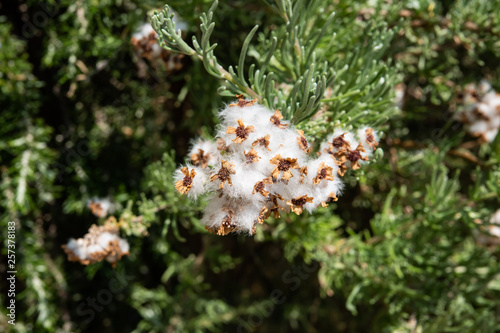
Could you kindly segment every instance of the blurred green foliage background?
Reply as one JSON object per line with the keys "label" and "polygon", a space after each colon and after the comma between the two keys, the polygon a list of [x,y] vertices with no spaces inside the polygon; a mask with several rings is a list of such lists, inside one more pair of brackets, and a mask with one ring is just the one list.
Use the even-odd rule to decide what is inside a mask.
{"label": "blurred green foliage background", "polygon": [[[10,1],[0,3],[0,219],[2,254],[0,272],[7,272],[7,221],[16,221],[16,326],[7,324],[7,280],[0,281],[0,327],[17,332],[476,332],[499,332],[500,287],[499,240],[484,233],[491,216],[500,206],[500,138],[488,144],[468,135],[453,118],[458,92],[465,84],[487,78],[500,91],[498,64],[500,60],[500,1],[494,0],[336,1],[316,0],[295,23],[305,32],[296,38],[307,38],[307,28],[322,28],[331,12],[336,13],[315,50],[331,64],[335,77],[330,96],[320,104],[325,116],[300,123],[306,134],[318,139],[328,135],[336,121],[357,127],[366,124],[384,131],[377,160],[348,177],[345,192],[339,201],[310,215],[286,216],[260,226],[255,236],[233,235],[221,237],[207,233],[199,222],[205,201],[192,202],[176,194],[171,174],[185,158],[192,139],[213,136],[219,108],[235,99],[216,93],[221,82],[207,74],[200,60],[182,57],[180,69],[172,71],[139,56],[129,40],[155,9],[161,10],[164,2],[128,0]],[[259,25],[244,66],[261,65],[269,46],[266,38],[287,28],[275,1],[221,1],[213,16],[216,25],[211,38],[220,65],[236,65],[246,34]],[[111,197],[117,207],[114,215],[129,226],[122,231],[131,245],[130,256],[122,259],[114,270],[107,262],[86,266],[68,261],[61,247],[68,239],[82,237],[92,224],[105,222],[92,215],[86,204],[94,197]],[[202,0],[173,1],[168,3],[187,24],[186,41],[200,34],[199,17],[213,2]],[[273,71],[280,74],[275,84],[291,84],[294,74],[275,64],[283,54],[277,53]],[[405,95],[401,109],[395,107],[395,84],[402,83]],[[147,227],[148,236],[134,230],[136,223]],[[491,238],[487,243],[478,240],[481,234]],[[283,94],[279,87],[270,94]]]}

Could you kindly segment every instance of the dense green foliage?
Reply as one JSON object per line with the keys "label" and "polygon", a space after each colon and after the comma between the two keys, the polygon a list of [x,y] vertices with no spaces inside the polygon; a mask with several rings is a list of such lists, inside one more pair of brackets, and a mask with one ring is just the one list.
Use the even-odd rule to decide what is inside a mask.
{"label": "dense green foliage", "polygon": [[[500,135],[491,143],[482,143],[468,134],[452,115],[460,106],[456,95],[465,84],[487,78],[499,92],[500,28],[499,0],[418,0],[404,5],[390,1],[220,1],[217,7],[209,0],[169,1],[169,5],[189,27],[180,36],[172,33],[164,3],[150,0],[48,1],[43,5],[31,0],[0,4],[0,227],[2,231],[2,277],[7,270],[7,222],[16,221],[16,326],[7,324],[7,281],[1,281],[1,329],[23,332],[130,332],[495,332],[500,330],[500,240],[486,234],[489,219],[500,206]],[[172,173],[186,157],[191,141],[200,136],[210,139],[215,132],[218,110],[242,92],[272,108],[277,108],[317,143],[340,124],[353,127],[370,126],[384,133],[372,163],[346,176],[346,189],[338,201],[311,214],[287,215],[258,226],[256,235],[212,236],[199,224],[206,198],[193,202],[176,193]],[[103,224],[106,219],[93,216],[86,203],[94,197],[111,197],[116,207],[114,214],[131,247],[129,256],[120,260],[115,268],[105,262],[86,266],[68,261],[61,247],[68,239],[82,237],[93,223]],[[133,32],[150,19],[163,38],[165,47],[188,54],[180,59],[181,68],[173,71],[139,56],[130,43]],[[395,85],[403,82],[405,95],[402,109],[395,107]],[[100,299],[105,291],[113,299],[91,306],[89,299]],[[491,237],[487,245],[480,236]]]}

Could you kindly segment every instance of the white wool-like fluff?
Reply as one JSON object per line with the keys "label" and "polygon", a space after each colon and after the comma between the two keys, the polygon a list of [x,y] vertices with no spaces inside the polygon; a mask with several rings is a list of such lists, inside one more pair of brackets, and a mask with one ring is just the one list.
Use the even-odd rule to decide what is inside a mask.
{"label": "white wool-like fluff", "polygon": [[490,220],[490,223],[495,224],[496,224],[500,225],[500,209],[498,209],[492,216]]}
{"label": "white wool-like fluff", "polygon": [[[192,161],[193,159],[193,155],[196,156],[202,154],[207,157],[205,164],[213,165],[213,164],[217,163],[218,159],[220,156],[219,150],[217,148],[218,146],[216,142],[208,141],[198,140],[193,144],[189,153]],[[192,162],[196,165],[199,163],[194,161]],[[203,161],[200,161],[199,164],[204,164]]]}
{"label": "white wool-like fluff", "polygon": [[[139,27],[133,35],[133,38],[135,38],[139,40],[145,38],[146,38],[152,33],[154,33],[156,37],[157,35],[152,26],[149,22],[145,22]],[[186,31],[188,28],[188,26],[186,22],[180,18],[178,14],[174,12],[173,20],[176,30]]]}
{"label": "white wool-like fluff", "polygon": [[119,245],[122,253],[128,253],[130,249],[130,246],[128,242],[124,239],[119,238]]}
{"label": "white wool-like fluff", "polygon": [[76,257],[81,258],[79,259],[84,260],[88,258],[87,251],[86,247],[83,246],[83,240],[81,239],[76,240],[72,238],[71,238],[66,246],[68,250],[72,251]]}
{"label": "white wool-like fluff", "polygon": [[137,30],[133,35],[133,38],[135,38],[139,40],[145,38],[147,38],[152,32],[156,37],[156,33],[150,23],[143,23]]}
{"label": "white wool-like fluff", "polygon": [[489,82],[484,80],[478,85],[470,84],[465,87],[463,93],[463,100],[464,108],[457,114],[457,118],[464,123],[467,132],[474,136],[479,137],[486,142],[492,142],[496,137],[500,127],[500,94],[493,90]]}
{"label": "white wool-like fluff", "polygon": [[176,182],[181,181],[187,176],[181,172],[184,170],[194,170],[194,175],[195,175],[192,179],[192,185],[190,189],[187,193],[188,197],[195,199],[200,195],[214,188],[214,184],[210,183],[209,178],[208,169],[191,165],[192,164],[188,164],[184,167],[176,170],[174,174],[174,178]]}
{"label": "white wool-like fluff", "polygon": [[293,212],[300,215],[304,210],[312,212],[319,206],[326,206],[328,201],[332,200],[336,201],[344,186],[341,178],[348,169],[356,170],[369,158],[378,145],[378,136],[371,128],[363,127],[353,133],[342,128],[337,128],[320,147],[318,154],[312,153],[310,144],[302,131],[296,129],[289,122],[285,121],[278,110],[273,111],[252,101],[245,100],[238,95],[238,100],[224,108],[219,114],[221,122],[217,129],[216,142],[199,140],[194,143],[189,153],[190,163],[178,169],[174,174],[175,186],[178,191],[193,198],[205,193],[213,193],[209,200],[201,222],[212,232],[223,235],[233,232],[247,232],[253,235],[257,224],[261,223],[271,215],[277,217],[284,212]]}
{"label": "white wool-like fluff", "polygon": [[108,232],[104,232],[98,236],[97,239],[97,244],[102,248],[100,249],[104,249],[108,246],[109,242],[110,242],[118,238],[118,236],[114,234],[112,234]]}

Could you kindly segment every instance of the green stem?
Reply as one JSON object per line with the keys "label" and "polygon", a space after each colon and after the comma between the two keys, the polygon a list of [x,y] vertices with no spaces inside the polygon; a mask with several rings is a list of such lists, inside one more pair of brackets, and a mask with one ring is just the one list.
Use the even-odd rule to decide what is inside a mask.
{"label": "green stem", "polygon": [[[255,98],[260,102],[262,101],[262,97],[249,87],[244,86],[236,82],[231,74],[220,65],[217,64],[218,68],[218,69],[221,73],[221,78],[222,78],[232,83],[242,90],[243,92],[252,97]],[[199,60],[204,61],[203,56],[196,52],[194,54]],[[210,60],[210,66],[215,67],[213,60]]]}

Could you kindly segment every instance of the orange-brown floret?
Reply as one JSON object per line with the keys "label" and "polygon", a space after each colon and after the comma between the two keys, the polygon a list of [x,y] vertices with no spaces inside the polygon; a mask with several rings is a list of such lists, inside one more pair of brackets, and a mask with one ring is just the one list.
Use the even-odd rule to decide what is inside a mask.
{"label": "orange-brown floret", "polygon": [[335,193],[331,192],[329,195],[328,199],[324,202],[320,202],[322,203],[320,204],[322,207],[326,207],[328,206],[328,202],[331,200],[333,202],[339,201],[338,200],[338,198]]}
{"label": "orange-brown floret", "polygon": [[185,176],[183,180],[180,180],[176,182],[175,187],[178,192],[182,194],[188,193],[192,186],[192,182],[196,174],[195,170],[193,168],[190,173],[188,167],[185,167],[181,169],[181,171]]}
{"label": "orange-brown floret", "polygon": [[264,205],[261,209],[259,213],[259,215],[257,219],[258,223],[261,224],[271,215],[271,211]]}
{"label": "orange-brown floret", "polygon": [[230,186],[232,186],[231,175],[236,173],[234,170],[234,164],[230,162],[223,160],[221,160],[221,165],[222,163],[221,169],[215,174],[210,177],[210,181],[212,182],[218,179],[221,182],[219,188],[220,189],[224,188],[224,183],[227,181]]}
{"label": "orange-brown floret", "polygon": [[322,180],[328,180],[332,181],[334,179],[333,172],[333,168],[327,165],[323,162],[322,162],[318,168],[317,176],[313,179],[313,183],[314,185],[318,184]]}
{"label": "orange-brown floret", "polygon": [[272,150],[268,147],[270,142],[270,136],[268,133],[266,136],[259,138],[252,143],[252,147],[254,147],[258,145],[265,148],[269,151],[271,151]]}
{"label": "orange-brown floret", "polygon": [[283,117],[281,113],[278,109],[276,109],[273,116],[271,116],[270,120],[273,124],[274,125],[280,128],[284,128],[288,127],[288,124],[283,124],[281,123],[281,119],[283,119]]}
{"label": "orange-brown floret", "polygon": [[196,166],[201,166],[202,168],[206,168],[208,164],[208,161],[210,157],[210,153],[205,153],[203,149],[198,149],[198,152],[196,153],[191,154],[191,159],[192,163]]}
{"label": "orange-brown floret", "polygon": [[290,206],[291,210],[298,215],[300,215],[303,211],[303,206],[307,203],[312,203],[314,198],[313,197],[309,197],[306,195],[304,195],[290,200],[285,203]]}
{"label": "orange-brown floret", "polygon": [[342,150],[343,149],[350,149],[350,145],[349,142],[344,139],[344,136],[348,133],[343,133],[343,134],[333,139],[331,143],[329,143],[329,147],[330,147],[329,151],[334,151],[334,149]]}
{"label": "orange-brown floret", "polygon": [[369,159],[361,155],[361,152],[366,152],[361,142],[355,150],[343,149],[333,155],[338,159],[340,163],[338,172],[339,176],[343,176],[348,168],[346,164],[349,160],[351,163],[351,167],[354,171],[360,168],[359,160],[363,160],[368,161]]}
{"label": "orange-brown floret", "polygon": [[351,151],[349,151],[349,153],[347,157],[348,159],[351,163],[351,167],[354,171],[360,168],[359,160],[363,160],[368,161],[368,157],[365,157],[361,156],[361,152],[366,152],[366,151],[361,143],[360,143],[356,149]]}
{"label": "orange-brown floret", "polygon": [[276,194],[272,194],[268,197],[267,201],[270,205],[270,207],[264,207],[261,211],[261,215],[264,211],[265,215],[265,218],[263,219],[267,219],[272,214],[274,218],[278,218],[280,217],[279,210],[283,210],[283,209],[278,203],[278,199],[283,201],[283,197],[281,195],[274,193]]}
{"label": "orange-brown floret", "polygon": [[237,120],[239,126],[235,128],[230,126],[227,129],[226,133],[229,134],[236,134],[236,138],[232,140],[234,142],[238,144],[242,143],[244,141],[248,138],[249,133],[254,132],[255,130],[254,126],[251,125],[246,127],[245,126],[241,118]]}
{"label": "orange-brown floret", "polygon": [[269,191],[266,191],[265,189],[265,185],[268,184],[273,184],[272,177],[268,177],[258,182],[254,185],[254,189],[252,193],[252,194],[259,193],[265,197],[266,197],[269,195]]}
{"label": "orange-brown floret", "polygon": [[239,94],[241,95],[236,95],[237,99],[238,97],[238,101],[239,102],[230,104],[229,107],[237,106],[239,107],[243,107],[250,106],[257,102],[257,98],[254,99],[250,101],[248,101],[243,98],[244,94]]}
{"label": "orange-brown floret", "polygon": [[308,143],[306,137],[305,139],[304,133],[302,130],[298,130],[299,137],[297,137],[297,141],[299,146],[302,150],[308,154],[309,153],[311,149]]}
{"label": "orange-brown floret", "polygon": [[261,157],[259,157],[256,150],[252,149],[247,153],[248,152],[244,152],[245,157],[247,165],[248,164],[254,163],[258,162]]}
{"label": "orange-brown floret", "polygon": [[277,178],[281,174],[279,173],[283,172],[283,179],[288,180],[293,176],[291,169],[298,169],[299,167],[298,163],[296,158],[285,158],[287,159],[282,158],[280,154],[278,154],[270,160],[270,163],[276,165],[276,166],[271,173],[272,177]]}
{"label": "orange-brown floret", "polygon": [[366,137],[366,141],[369,146],[373,149],[374,149],[379,145],[375,138],[373,134],[373,129],[371,128],[369,128],[365,130]]}

